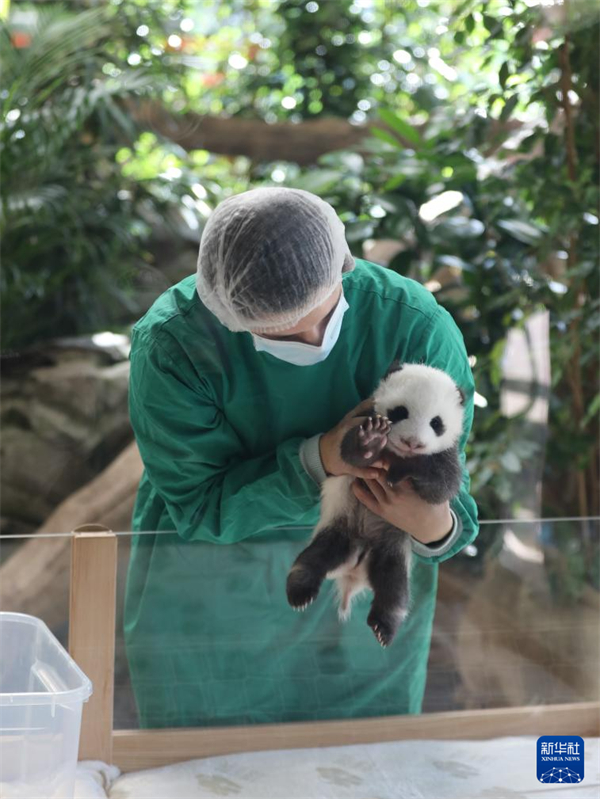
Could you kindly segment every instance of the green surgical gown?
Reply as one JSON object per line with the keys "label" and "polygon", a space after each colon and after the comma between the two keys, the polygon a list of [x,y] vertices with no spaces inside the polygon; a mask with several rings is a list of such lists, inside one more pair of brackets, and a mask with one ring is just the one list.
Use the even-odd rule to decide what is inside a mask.
{"label": "green surgical gown", "polygon": [[302,440],[330,429],[361,400],[368,398],[393,360],[427,363],[447,371],[466,393],[465,427],[461,443],[462,458],[473,415],[473,381],[462,337],[451,317],[420,284],[374,264],[357,259],[355,270],[342,276],[348,307],[337,343],[325,361],[311,366],[296,366],[254,349],[250,333],[231,333],[200,303],[192,275],[165,292],[133,329],[131,356],[130,416],[145,468],[134,509],[132,549],[127,580],[124,625],[127,656],[142,727],[201,726],[342,718],[420,712],[424,692],[437,583],[437,562],[453,555],[477,536],[477,514],[465,470],[462,490],[452,505],[463,529],[451,550],[438,557],[412,556],[412,609],[391,647],[382,650],[366,623],[369,596],[356,601],[351,620],[343,625],[337,618],[329,581],[306,613],[296,613],[286,604],[285,581],[290,565],[308,540],[319,511],[319,488],[300,464],[299,449]]}

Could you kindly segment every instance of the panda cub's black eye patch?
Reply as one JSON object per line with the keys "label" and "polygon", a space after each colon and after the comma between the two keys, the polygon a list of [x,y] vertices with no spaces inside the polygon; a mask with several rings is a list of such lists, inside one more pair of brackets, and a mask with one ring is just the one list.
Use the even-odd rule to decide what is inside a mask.
{"label": "panda cub's black eye patch", "polygon": [[400,422],[408,418],[409,414],[408,409],[404,406],[397,406],[389,411],[387,414],[388,419],[393,423]]}
{"label": "panda cub's black eye patch", "polygon": [[437,416],[431,420],[430,425],[438,437],[442,435],[445,431],[445,427],[441,417]]}

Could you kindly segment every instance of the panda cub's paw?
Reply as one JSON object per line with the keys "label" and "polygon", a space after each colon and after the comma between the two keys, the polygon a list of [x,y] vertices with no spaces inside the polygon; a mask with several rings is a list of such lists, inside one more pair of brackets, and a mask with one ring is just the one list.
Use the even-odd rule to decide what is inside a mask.
{"label": "panda cub's paw", "polygon": [[372,629],[375,636],[382,647],[385,648],[392,642],[396,634],[398,627],[398,622],[393,613],[388,613],[372,608],[367,619],[367,624]]}
{"label": "panda cub's paw", "polygon": [[347,463],[358,468],[365,468],[376,461],[387,443],[387,437],[391,427],[391,423],[387,418],[378,414],[369,417],[362,423],[349,429],[342,441],[340,450],[342,459]]}
{"label": "panda cub's paw", "polygon": [[358,433],[358,443],[363,457],[369,460],[380,454],[387,444],[387,437],[391,427],[391,422],[385,417],[379,415],[369,418],[361,424]]}
{"label": "panda cub's paw", "polygon": [[287,579],[286,589],[288,601],[291,607],[296,610],[303,611],[311,604],[317,596],[322,582],[317,575],[300,565],[295,565],[290,572]]}

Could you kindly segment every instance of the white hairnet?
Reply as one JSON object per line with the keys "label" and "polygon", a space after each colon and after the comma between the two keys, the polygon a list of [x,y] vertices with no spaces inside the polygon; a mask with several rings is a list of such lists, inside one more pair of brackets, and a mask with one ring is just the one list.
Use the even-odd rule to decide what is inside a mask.
{"label": "white hairnet", "polygon": [[275,332],[295,326],[299,320],[324,302],[340,283],[342,272],[354,269],[354,262],[345,239],[344,226],[331,205],[308,191],[279,187],[265,187],[251,190],[231,197],[220,203],[209,217],[201,238],[197,274],[197,291],[204,305],[231,331]]}

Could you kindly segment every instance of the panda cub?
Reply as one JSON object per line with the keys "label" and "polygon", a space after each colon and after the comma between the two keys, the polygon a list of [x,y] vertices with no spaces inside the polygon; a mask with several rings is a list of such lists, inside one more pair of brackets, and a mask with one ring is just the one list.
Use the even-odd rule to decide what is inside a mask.
{"label": "panda cub", "polygon": [[[303,610],[315,599],[325,578],[336,580],[339,601],[339,615],[342,620],[348,618],[353,597],[369,587],[374,595],[367,621],[381,645],[385,647],[391,643],[409,608],[410,537],[363,506],[350,490],[354,476],[329,476],[323,483],[320,519],[309,544],[296,559],[287,578],[287,598],[293,609]],[[440,504],[453,498],[459,491],[462,476],[458,448],[463,422],[465,396],[446,372],[426,365],[394,363],[373,394],[373,409],[368,419],[348,432],[341,443],[341,457],[351,466],[365,468],[384,456],[389,465],[388,482],[392,485],[409,476],[416,493],[429,504]]]}

